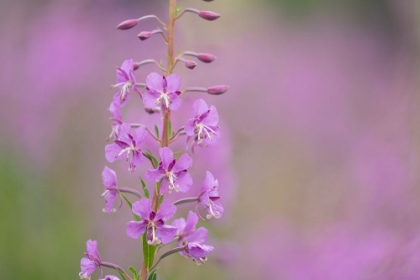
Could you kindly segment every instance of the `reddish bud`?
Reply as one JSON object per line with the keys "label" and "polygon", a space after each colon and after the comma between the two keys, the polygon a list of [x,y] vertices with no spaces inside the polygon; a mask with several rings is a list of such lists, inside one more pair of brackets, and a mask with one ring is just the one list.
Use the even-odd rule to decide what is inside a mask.
{"label": "reddish bud", "polygon": [[152,32],[148,31],[143,31],[138,34],[138,38],[143,41],[144,40],[145,40],[152,36]]}
{"label": "reddish bud", "polygon": [[213,62],[216,58],[214,55],[207,53],[199,53],[197,56],[197,58],[201,61],[205,63],[209,63]]}
{"label": "reddish bud", "polygon": [[123,22],[118,25],[117,25],[116,29],[122,30],[126,30],[131,28],[137,25],[137,19],[129,19],[131,20],[127,20]]}
{"label": "reddish bud", "polygon": [[214,86],[207,88],[207,93],[213,95],[220,95],[224,93],[228,90],[229,86],[223,85],[216,85],[218,86]]}
{"label": "reddish bud", "polygon": [[138,69],[140,66],[140,62],[134,62],[133,65],[133,69],[134,71]]}
{"label": "reddish bud", "polygon": [[189,69],[194,69],[197,65],[197,63],[191,60],[184,60],[184,64],[186,68],[187,67]]}
{"label": "reddish bud", "polygon": [[212,21],[217,19],[221,16],[219,14],[209,11],[200,11],[198,15],[202,18],[207,20]]}

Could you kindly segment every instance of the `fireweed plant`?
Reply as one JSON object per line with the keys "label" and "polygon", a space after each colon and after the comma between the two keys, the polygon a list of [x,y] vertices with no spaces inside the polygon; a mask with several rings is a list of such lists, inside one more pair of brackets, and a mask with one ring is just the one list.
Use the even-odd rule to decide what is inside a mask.
{"label": "fireweed plant", "polygon": [[[135,189],[123,188],[118,185],[116,172],[108,167],[103,168],[102,177],[105,188],[102,196],[105,200],[104,212],[111,213],[120,208],[125,201],[132,211],[134,218],[128,220],[125,231],[128,237],[140,240],[143,248],[143,260],[140,270],[131,267],[127,270],[116,264],[104,261],[99,254],[96,241],[87,240],[85,256],[81,260],[81,271],[79,275],[81,279],[89,279],[96,269],[101,269],[101,280],[153,280],[157,278],[156,269],[161,260],[176,253],[190,259],[199,265],[204,263],[213,247],[206,243],[208,232],[204,227],[196,228],[199,218],[203,219],[220,218],[223,213],[223,208],[219,201],[218,181],[210,171],[203,170],[204,181],[201,185],[201,189],[194,186],[189,170],[193,165],[193,159],[186,153],[177,154],[170,148],[171,144],[184,138],[186,142],[186,147],[194,153],[194,148],[217,144],[220,137],[218,122],[218,112],[214,106],[210,106],[202,99],[196,100],[193,104],[189,119],[184,126],[174,131],[171,124],[172,113],[182,109],[182,95],[188,92],[202,92],[212,95],[220,95],[227,91],[228,86],[220,85],[209,87],[187,87],[181,91],[181,78],[172,72],[179,62],[191,70],[197,66],[196,62],[185,57],[194,57],[203,63],[210,63],[216,59],[212,54],[187,51],[174,54],[174,29],[176,21],[187,13],[196,14],[203,19],[210,21],[218,19],[220,15],[210,11],[202,11],[192,8],[187,8],[181,11],[176,5],[176,0],[169,0],[169,18],[167,24],[154,15],[148,15],[135,19],[126,20],[116,27],[120,30],[130,29],[145,20],[154,19],[163,27],[155,30],[139,32],[138,39],[145,40],[154,35],[159,34],[167,45],[167,67],[152,59],[136,62],[131,59],[126,59],[116,71],[116,83],[111,87],[118,89],[109,108],[112,118],[112,128],[107,140],[112,143],[105,146],[105,157],[109,163],[121,160],[127,161],[129,173],[134,171],[140,165],[149,163],[150,167],[141,180],[142,193]],[[141,124],[124,123],[121,111],[133,94],[142,99],[145,110],[149,113],[155,113],[157,121],[162,121],[162,131],[156,125],[152,129]],[[162,73],[150,73],[146,78],[144,83],[139,82],[134,71],[146,64],[155,64]],[[171,224],[170,220],[176,213],[177,205],[188,203],[193,206],[186,219],[182,218],[175,219]],[[146,137],[151,137],[159,148],[159,154],[155,156],[145,144]],[[173,201],[171,193],[182,193],[193,192],[195,196]],[[102,267],[113,268],[118,276],[107,275],[103,278]],[[145,182],[154,185],[154,191],[151,196]],[[138,200],[132,203],[129,197],[134,197]]]}

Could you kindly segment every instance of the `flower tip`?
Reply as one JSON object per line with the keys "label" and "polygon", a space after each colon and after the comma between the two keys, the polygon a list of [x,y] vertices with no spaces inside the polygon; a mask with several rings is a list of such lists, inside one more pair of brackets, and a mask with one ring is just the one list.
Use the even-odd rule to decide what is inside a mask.
{"label": "flower tip", "polygon": [[216,58],[214,55],[207,53],[199,53],[197,56],[197,58],[201,61],[205,63],[209,63],[213,62]]}
{"label": "flower tip", "polygon": [[117,25],[116,29],[123,30],[131,29],[133,27],[137,25],[137,20],[135,19],[130,19],[125,21],[124,21],[118,25]]}
{"label": "flower tip", "polygon": [[202,18],[206,20],[212,21],[217,19],[221,16],[220,15],[211,11],[200,11],[198,15]]}
{"label": "flower tip", "polygon": [[133,71],[137,70],[140,66],[140,62],[134,62],[133,65]]}
{"label": "flower tip", "polygon": [[184,63],[185,67],[189,69],[194,69],[197,65],[197,63],[191,60],[185,60]]}
{"label": "flower tip", "polygon": [[147,31],[143,31],[138,34],[138,38],[143,41],[151,37],[152,33],[153,32]]}
{"label": "flower tip", "polygon": [[229,88],[229,86],[225,85],[216,85],[218,86],[213,86],[208,88],[207,91],[208,94],[215,95],[220,95],[226,92]]}

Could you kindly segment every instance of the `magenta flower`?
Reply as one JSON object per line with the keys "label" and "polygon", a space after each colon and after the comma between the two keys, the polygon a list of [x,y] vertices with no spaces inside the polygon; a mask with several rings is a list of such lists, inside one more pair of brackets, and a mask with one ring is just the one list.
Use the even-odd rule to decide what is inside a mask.
{"label": "magenta flower", "polygon": [[167,244],[172,241],[177,230],[176,228],[172,226],[164,225],[164,222],[172,217],[176,211],[176,206],[172,204],[169,200],[164,200],[156,214],[151,207],[151,199],[144,198],[132,204],[132,212],[141,218],[141,221],[131,221],[127,223],[126,232],[128,236],[136,239],[140,237],[143,233],[147,232],[146,239],[149,245]]}
{"label": "magenta flower", "polygon": [[110,275],[106,275],[108,276],[104,276],[106,277],[98,280],[120,280],[118,277]]}
{"label": "magenta flower", "polygon": [[191,175],[186,170],[192,166],[192,160],[187,154],[183,154],[178,160],[174,159],[174,155],[169,147],[159,148],[159,152],[161,160],[157,169],[149,169],[145,175],[145,178],[148,180],[157,182],[161,181],[160,190],[160,194],[165,194],[169,190],[169,194],[173,191],[178,192],[187,192],[190,188],[192,184],[192,179]]}
{"label": "magenta flower", "polygon": [[112,128],[111,133],[108,137],[107,140],[112,139],[118,139],[119,131],[121,125],[123,124],[121,115],[120,111],[120,107],[118,107],[113,101],[110,105],[109,110],[111,112],[112,116],[111,121],[112,119]]}
{"label": "magenta flower", "polygon": [[204,263],[207,259],[207,254],[213,250],[215,248],[212,246],[206,245],[200,242],[188,242],[183,252],[189,257],[193,259],[194,262],[198,265],[200,265]]}
{"label": "magenta flower", "polygon": [[117,74],[116,84],[111,87],[117,87],[121,89],[114,97],[114,102],[119,106],[124,106],[129,96],[130,90],[139,91],[135,87],[136,83],[136,79],[134,74],[133,65],[133,60],[129,59],[124,61],[121,66],[117,68],[116,74]]}
{"label": "magenta flower", "polygon": [[98,252],[97,247],[97,241],[88,240],[86,244],[86,248],[85,257],[82,258],[80,263],[81,271],[79,275],[81,279],[90,279],[90,277],[97,268],[101,266],[101,259]]}
{"label": "magenta flower", "polygon": [[178,90],[181,84],[181,81],[179,76],[175,74],[172,74],[167,77],[160,75],[157,73],[152,73],[147,76],[146,80],[147,90],[143,95],[143,101],[146,108],[154,108],[156,107],[164,109],[177,110],[181,107],[182,100],[177,96],[181,93]]}
{"label": "magenta flower", "polygon": [[208,145],[212,145],[217,143],[220,137],[220,133],[219,128],[217,125],[219,120],[217,109],[213,106],[209,108],[205,101],[199,98],[193,105],[194,117],[187,122],[184,127],[185,132],[188,136],[187,138],[187,142],[193,137],[193,149],[195,144],[202,146]]}
{"label": "magenta flower", "polygon": [[215,201],[221,198],[218,194],[218,180],[214,178],[211,173],[207,171],[205,179],[203,183],[201,192],[198,198],[199,203],[204,204],[205,208],[208,213],[206,217],[209,219],[213,217],[219,219],[222,215],[224,210],[221,204]]}
{"label": "magenta flower", "polygon": [[144,159],[140,147],[145,138],[147,133],[144,127],[140,127],[135,130],[134,137],[130,133],[131,126],[125,123],[120,126],[119,135],[119,139],[115,140],[114,139],[114,143],[110,144],[105,147],[105,155],[107,160],[111,163],[118,159],[122,159],[122,155],[126,154],[126,160],[129,161],[129,171],[132,172],[138,165],[142,163]]}
{"label": "magenta flower", "polygon": [[[117,185],[117,180],[115,171],[107,167],[106,166],[103,170],[102,174],[102,178],[105,189],[104,193],[100,196],[104,197],[105,201],[106,201],[106,205],[103,211],[108,213],[117,211],[116,210],[116,209],[112,207],[114,203],[115,199],[119,193],[119,191]],[[119,209],[122,205],[122,201],[120,198],[120,204],[118,208]]]}

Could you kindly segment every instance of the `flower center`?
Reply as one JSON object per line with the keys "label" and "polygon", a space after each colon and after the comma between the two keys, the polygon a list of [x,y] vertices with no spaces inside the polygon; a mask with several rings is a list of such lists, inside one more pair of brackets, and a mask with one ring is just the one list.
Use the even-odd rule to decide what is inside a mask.
{"label": "flower center", "polygon": [[172,172],[166,172],[166,176],[169,182],[169,193],[173,192],[171,191],[179,192],[179,185],[175,185],[175,183],[177,176]]}
{"label": "flower center", "polygon": [[198,140],[199,143],[203,141],[202,140],[206,138],[206,137],[210,139],[211,142],[212,138],[212,133],[213,135],[217,135],[217,134],[214,130],[207,126],[200,123],[198,123],[195,128],[196,128]]}
{"label": "flower center", "polygon": [[158,106],[162,104],[163,101],[164,106],[167,108],[169,108],[170,103],[170,99],[167,93],[163,92],[162,91],[160,96],[156,101],[156,103]]}

